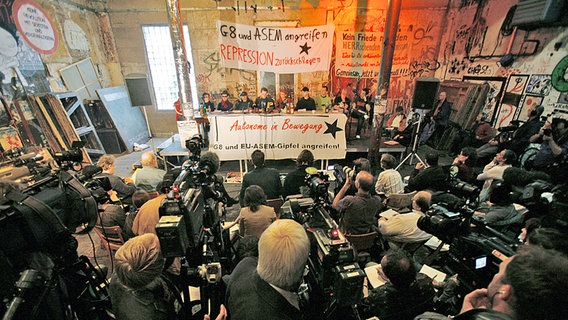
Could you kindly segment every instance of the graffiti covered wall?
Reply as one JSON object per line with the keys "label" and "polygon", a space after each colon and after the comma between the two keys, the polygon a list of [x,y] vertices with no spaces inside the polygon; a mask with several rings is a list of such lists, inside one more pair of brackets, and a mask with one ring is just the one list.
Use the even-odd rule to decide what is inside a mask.
{"label": "graffiti covered wall", "polygon": [[[542,27],[530,31],[518,30],[515,35],[512,27],[507,24],[507,12],[518,1],[510,0],[501,1],[491,0],[460,2],[460,5],[450,10],[446,32],[443,37],[439,59],[441,66],[435,75],[443,80],[461,80],[465,77],[470,79],[481,78],[506,78],[506,86],[503,96],[493,104],[497,115],[494,122],[494,127],[505,126],[513,119],[526,120],[531,108],[541,104],[545,107],[544,115],[551,115],[556,109],[555,116],[568,117],[568,101],[565,96],[568,89],[565,75],[568,64],[568,30],[564,27]],[[507,48],[513,37],[511,52],[514,59],[513,63],[506,67],[500,64],[501,57],[507,53]]]}

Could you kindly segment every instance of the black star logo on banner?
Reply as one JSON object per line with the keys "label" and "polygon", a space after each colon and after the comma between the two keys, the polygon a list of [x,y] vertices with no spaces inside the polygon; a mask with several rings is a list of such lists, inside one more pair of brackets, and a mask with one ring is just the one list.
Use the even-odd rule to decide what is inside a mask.
{"label": "black star logo on banner", "polygon": [[309,49],[313,48],[312,47],[308,47],[307,42],[305,44],[300,46],[301,50],[302,49],[300,53],[301,55],[304,51],[306,54],[307,55],[309,55]]}
{"label": "black star logo on banner", "polygon": [[324,134],[330,133],[333,137],[335,140],[336,136],[336,132],[339,132],[344,130],[340,128],[337,125],[338,120],[337,119],[332,123],[331,124],[326,122],[325,123],[327,126],[327,128]]}

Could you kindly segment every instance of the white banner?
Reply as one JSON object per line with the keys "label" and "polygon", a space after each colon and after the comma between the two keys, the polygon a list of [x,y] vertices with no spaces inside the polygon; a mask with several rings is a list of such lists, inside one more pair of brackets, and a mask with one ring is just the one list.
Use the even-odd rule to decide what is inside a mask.
{"label": "white banner", "polygon": [[263,151],[266,159],[294,159],[304,148],[312,151],[316,159],[345,159],[346,152],[345,125],[347,119],[345,115],[336,113],[329,114],[281,115],[237,114],[217,115],[209,115],[210,126],[209,139],[209,149],[217,153],[222,161],[230,160],[249,159],[254,150],[259,149]]}
{"label": "white banner", "polygon": [[334,25],[328,25],[297,28],[284,28],[258,27],[221,21],[217,21],[217,25],[221,63],[222,67],[280,73],[297,73],[329,70],[331,58],[334,29]]}

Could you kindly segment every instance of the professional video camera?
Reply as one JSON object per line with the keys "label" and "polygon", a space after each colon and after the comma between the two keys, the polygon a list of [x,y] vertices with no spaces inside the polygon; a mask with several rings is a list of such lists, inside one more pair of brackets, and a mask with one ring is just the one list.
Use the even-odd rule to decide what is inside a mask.
{"label": "professional video camera", "polygon": [[280,218],[286,218],[293,219],[305,226],[312,244],[308,264],[308,272],[304,289],[309,297],[309,305],[317,306],[317,310],[308,310],[309,318],[335,318],[338,313],[345,312],[345,308],[355,305],[362,297],[362,286],[365,275],[356,262],[354,249],[339,229],[338,224],[331,218],[328,209],[332,209],[327,200],[328,189],[327,175],[317,172],[309,171],[305,182],[310,189],[312,198],[290,199],[282,205]]}
{"label": "professional video camera", "polygon": [[3,152],[4,160],[0,164],[0,180],[4,180],[4,179],[12,181],[25,183],[32,182],[50,172],[50,168],[43,167],[39,161],[43,161],[44,157],[33,152],[25,153],[23,148],[14,148]]}
{"label": "professional video camera", "polygon": [[355,181],[357,174],[361,171],[362,167],[362,163],[357,160],[353,162],[353,166],[351,167],[346,166],[342,166],[338,164],[333,165],[333,175],[334,173],[336,183],[334,192],[337,194],[337,192],[345,183],[347,178],[352,179],[352,181]]}
{"label": "professional video camera", "polygon": [[[4,319],[65,319],[70,312],[80,319],[107,319],[110,303],[104,286],[105,276],[91,265],[88,258],[77,256],[77,240],[71,235],[82,226],[80,233],[87,233],[93,228],[97,220],[97,202],[89,190],[77,176],[65,170],[43,168],[50,172],[27,187],[8,181],[0,182],[2,196],[0,202],[0,263],[3,267],[0,290],[1,298],[9,303],[0,307],[0,313],[4,313]],[[19,281],[17,274],[22,273]],[[92,176],[82,177],[88,180]],[[62,165],[67,160],[61,159]]]}
{"label": "professional video camera", "polygon": [[[196,135],[185,142],[187,148],[190,152],[190,159],[179,168],[166,175],[163,182],[167,196],[159,209],[160,220],[156,228],[156,232],[159,238],[162,252],[166,257],[179,257],[183,259],[182,270],[182,281],[187,281],[202,288],[202,295],[201,300],[202,310],[207,310],[207,299],[211,299],[213,308],[217,311],[221,302],[219,298],[222,292],[217,286],[222,274],[222,263],[226,269],[230,267],[228,234],[224,233],[221,223],[221,219],[224,214],[223,203],[227,203],[226,195],[222,191],[222,181],[214,175],[219,167],[219,159],[216,154],[208,152],[201,155],[201,149],[205,146],[200,135]],[[189,302],[187,297],[186,314],[191,314]],[[184,292],[184,296],[189,297],[189,291]]]}
{"label": "professional video camera", "polygon": [[[452,274],[459,274],[460,283],[463,284],[464,292],[468,292],[474,289],[487,286],[498,269],[503,258],[514,254],[513,243],[507,241],[507,237],[478,221],[471,219],[474,211],[466,205],[457,212],[451,211],[441,205],[433,205],[431,209],[417,221],[417,227],[441,239],[440,249],[444,242],[450,244],[450,249],[442,258],[441,263]],[[471,228],[472,223],[476,226]]]}

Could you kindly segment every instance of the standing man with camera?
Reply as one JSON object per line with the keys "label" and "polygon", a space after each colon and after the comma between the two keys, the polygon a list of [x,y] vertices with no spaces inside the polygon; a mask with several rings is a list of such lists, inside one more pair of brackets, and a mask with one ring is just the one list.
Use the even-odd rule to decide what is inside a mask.
{"label": "standing man with camera", "polygon": [[344,185],[335,197],[333,201],[332,207],[336,210],[342,213],[339,224],[342,231],[347,234],[363,234],[373,232],[376,228],[376,216],[382,208],[382,200],[377,196],[372,196],[370,192],[374,187],[372,174],[366,171],[362,171],[357,174],[355,181],[355,185],[357,189],[355,196],[344,196],[353,182],[350,178],[346,180]]}

